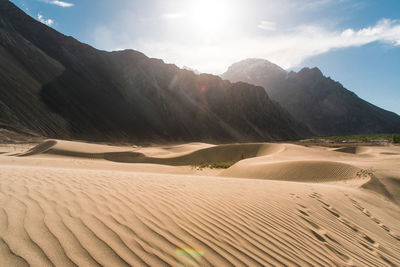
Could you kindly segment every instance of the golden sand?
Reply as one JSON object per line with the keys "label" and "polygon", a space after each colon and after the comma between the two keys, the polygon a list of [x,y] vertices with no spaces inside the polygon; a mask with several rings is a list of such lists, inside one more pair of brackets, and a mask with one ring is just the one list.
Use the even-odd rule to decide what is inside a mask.
{"label": "golden sand", "polygon": [[[31,148],[0,146],[0,266],[166,266],[307,266],[311,265],[334,266],[400,266],[400,146],[339,148],[307,147],[290,144],[250,144],[216,145],[197,143],[176,146],[142,147],[119,147],[51,140]],[[226,170],[197,169],[192,166],[203,162],[220,162],[240,161]]]}

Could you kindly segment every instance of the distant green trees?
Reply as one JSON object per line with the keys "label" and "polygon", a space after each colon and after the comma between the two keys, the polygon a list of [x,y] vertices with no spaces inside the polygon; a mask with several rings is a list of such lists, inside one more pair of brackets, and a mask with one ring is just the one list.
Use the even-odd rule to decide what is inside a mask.
{"label": "distant green trees", "polygon": [[374,134],[372,135],[360,135],[340,136],[320,137],[313,137],[314,140],[328,140],[336,142],[356,141],[361,142],[365,142],[378,141],[383,140],[392,141],[392,143],[400,143],[400,134]]}

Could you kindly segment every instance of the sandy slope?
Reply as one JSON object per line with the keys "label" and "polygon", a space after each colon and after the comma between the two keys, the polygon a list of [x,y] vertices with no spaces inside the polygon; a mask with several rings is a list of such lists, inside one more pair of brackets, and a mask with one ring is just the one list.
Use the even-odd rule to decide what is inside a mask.
{"label": "sandy slope", "polygon": [[[196,143],[186,145],[158,147],[113,147],[61,141],[48,141],[25,152],[18,148],[0,147],[0,238],[0,266],[74,266],[127,266],[162,265],[185,266],[279,266],[283,265],[296,266],[318,265],[327,266],[400,266],[400,208],[395,202],[399,200],[400,160],[400,147],[369,147],[338,149],[318,147],[305,147],[287,144],[242,144],[218,146]],[[227,170],[198,171],[186,166],[206,160],[210,162],[238,160],[245,158]],[[375,168],[373,175],[363,175],[360,169]]]}

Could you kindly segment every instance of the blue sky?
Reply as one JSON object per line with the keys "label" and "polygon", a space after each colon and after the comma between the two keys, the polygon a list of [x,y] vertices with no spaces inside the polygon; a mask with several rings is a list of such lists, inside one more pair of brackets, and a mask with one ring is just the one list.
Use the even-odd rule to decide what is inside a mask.
{"label": "blue sky", "polygon": [[63,33],[95,47],[109,51],[130,48],[138,50],[151,57],[160,58],[167,62],[196,69],[200,71],[221,74],[234,62],[250,57],[265,58],[287,69],[298,70],[304,66],[320,68],[325,75],[340,82],[347,88],[371,103],[400,114],[400,0],[394,0],[278,0],[272,1],[254,0],[102,0],[11,0],[31,16]]}

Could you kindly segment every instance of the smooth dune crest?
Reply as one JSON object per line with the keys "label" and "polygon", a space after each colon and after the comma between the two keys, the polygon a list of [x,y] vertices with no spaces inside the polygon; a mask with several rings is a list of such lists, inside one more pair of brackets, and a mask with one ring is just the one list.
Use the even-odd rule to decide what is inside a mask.
{"label": "smooth dune crest", "polygon": [[71,157],[92,158],[103,159],[116,162],[135,163],[152,163],[178,166],[196,164],[204,162],[238,161],[244,159],[277,152],[281,149],[281,145],[257,143],[251,144],[241,144],[213,145],[197,143],[191,144],[185,147],[181,146],[168,146],[160,148],[130,148],[90,144],[67,141],[48,140],[30,149],[25,153],[21,153],[20,156],[28,156],[44,154],[48,154]]}

